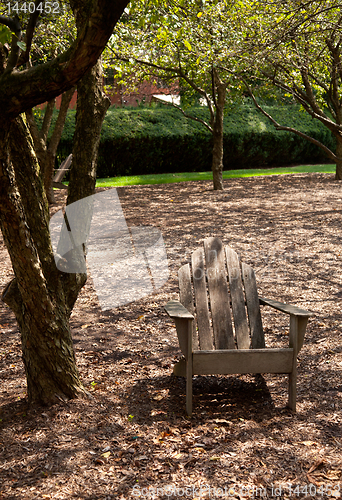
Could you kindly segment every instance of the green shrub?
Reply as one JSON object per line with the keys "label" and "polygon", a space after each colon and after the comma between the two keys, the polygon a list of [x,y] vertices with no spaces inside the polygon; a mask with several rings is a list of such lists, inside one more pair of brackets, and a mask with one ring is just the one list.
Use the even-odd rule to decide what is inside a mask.
{"label": "green shrub", "polygon": [[[110,108],[105,118],[101,135],[98,164],[98,177],[176,172],[207,171],[211,169],[212,140],[211,133],[200,123],[185,118],[178,110],[162,105],[143,108]],[[248,104],[226,110],[224,124],[224,169],[254,168],[299,163],[315,163],[327,161],[326,156],[320,148],[295,134],[276,130],[266,117],[256,110],[254,106]],[[294,127],[317,139],[333,150],[335,146],[333,137],[325,127],[296,106],[266,106],[266,110],[281,124]],[[72,140],[75,123],[75,111],[69,111],[58,152],[58,163],[72,151]],[[208,110],[202,106],[187,111],[200,118],[209,120]]]}

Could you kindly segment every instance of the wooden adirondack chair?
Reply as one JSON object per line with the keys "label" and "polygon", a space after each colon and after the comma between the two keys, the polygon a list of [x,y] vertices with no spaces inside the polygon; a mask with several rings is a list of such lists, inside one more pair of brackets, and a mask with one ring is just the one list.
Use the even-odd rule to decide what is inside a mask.
{"label": "wooden adirondack chair", "polygon": [[[259,298],[253,269],[245,263],[240,263],[237,254],[228,245],[224,248],[220,239],[211,237],[204,240],[204,251],[200,248],[193,252],[191,266],[187,264],[180,268],[179,275],[180,301],[171,300],[166,304],[165,309],[169,316],[174,319],[181,350],[184,356],[174,367],[174,375],[186,377],[186,410],[188,415],[192,415],[192,375],[221,374],[245,374],[270,373],[289,374],[289,383],[288,406],[295,412],[296,405],[297,356],[303,344],[307,321],[314,313],[270,299]],[[266,348],[265,343],[260,310],[260,305],[270,306],[290,316],[289,348]]]}

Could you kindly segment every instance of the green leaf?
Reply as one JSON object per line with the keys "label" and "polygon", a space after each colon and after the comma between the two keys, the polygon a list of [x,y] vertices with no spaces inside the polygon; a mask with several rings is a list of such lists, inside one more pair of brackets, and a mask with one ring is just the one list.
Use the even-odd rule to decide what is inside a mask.
{"label": "green leaf", "polygon": [[184,44],[189,51],[192,51],[192,48],[190,43],[186,40],[184,40]]}
{"label": "green leaf", "polygon": [[23,42],[19,42],[21,41],[17,42],[17,44],[22,51],[26,51],[26,44]]}
{"label": "green leaf", "polygon": [[9,43],[11,42],[11,32],[7,26],[1,25],[0,26],[0,43],[5,44],[6,42]]}

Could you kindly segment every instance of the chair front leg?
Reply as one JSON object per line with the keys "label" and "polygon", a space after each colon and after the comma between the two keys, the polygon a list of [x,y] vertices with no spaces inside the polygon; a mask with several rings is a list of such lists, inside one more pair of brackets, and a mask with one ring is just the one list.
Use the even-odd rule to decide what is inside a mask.
{"label": "chair front leg", "polygon": [[192,413],[192,387],[193,365],[192,339],[192,321],[188,321],[187,349],[188,355],[186,361],[186,411],[187,415],[191,417]]}
{"label": "chair front leg", "polygon": [[290,324],[289,343],[289,347],[293,349],[293,358],[292,371],[289,375],[289,386],[288,405],[291,410],[295,412],[296,410],[297,381],[297,365],[298,343],[299,317],[294,315],[290,315]]}
{"label": "chair front leg", "polygon": [[186,363],[186,411],[187,415],[191,417],[192,415],[192,359],[193,357],[191,352]]}

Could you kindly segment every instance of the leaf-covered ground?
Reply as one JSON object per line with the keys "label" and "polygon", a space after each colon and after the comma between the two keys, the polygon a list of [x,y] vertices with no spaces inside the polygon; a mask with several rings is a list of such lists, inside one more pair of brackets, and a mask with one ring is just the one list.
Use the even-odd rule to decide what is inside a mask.
{"label": "leaf-covered ground", "polygon": [[[170,278],[158,293],[114,310],[102,311],[90,278],[80,295],[71,319],[77,362],[85,385],[93,394],[92,400],[75,400],[48,408],[27,408],[24,371],[21,359],[20,338],[14,317],[5,305],[0,304],[0,499],[140,499],[219,498],[342,498],[342,421],[341,272],[341,185],[328,174],[296,175],[226,180],[224,192],[213,192],[210,182],[118,188],[118,192],[128,226],[151,225],[162,231],[168,255]],[[308,326],[305,343],[298,360],[298,411],[293,415],[287,408],[287,376],[194,377],[194,414],[192,420],[185,417],[185,382],[172,376],[172,366],[180,356],[175,330],[163,307],[168,300],[177,297],[177,271],[207,236],[217,236],[236,250],[255,270],[261,295],[297,305],[315,312]],[[288,318],[263,309],[267,346],[287,346]],[[4,286],[12,276],[9,258],[0,240],[0,287]]]}

